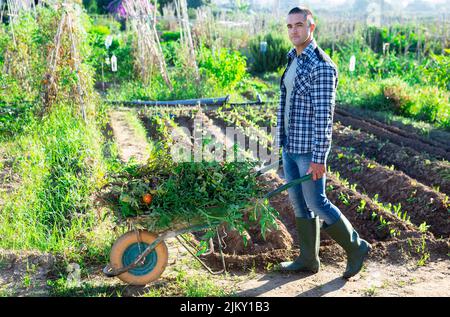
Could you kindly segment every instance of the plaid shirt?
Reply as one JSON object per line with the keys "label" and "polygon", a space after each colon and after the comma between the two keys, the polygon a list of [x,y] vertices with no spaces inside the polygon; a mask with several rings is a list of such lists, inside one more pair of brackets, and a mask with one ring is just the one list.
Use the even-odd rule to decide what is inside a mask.
{"label": "plaid shirt", "polygon": [[[277,125],[276,144],[283,147],[289,153],[312,153],[312,161],[324,165],[331,146],[333,115],[335,103],[336,90],[338,82],[338,74],[337,67],[326,54],[317,45],[314,39],[303,51],[297,60],[297,68],[293,91],[290,100],[288,135],[285,135],[284,116],[286,101],[286,88],[283,81],[286,71],[282,75],[280,86],[281,93],[277,119]],[[294,47],[288,54],[288,61],[287,70],[296,55],[296,51]]]}

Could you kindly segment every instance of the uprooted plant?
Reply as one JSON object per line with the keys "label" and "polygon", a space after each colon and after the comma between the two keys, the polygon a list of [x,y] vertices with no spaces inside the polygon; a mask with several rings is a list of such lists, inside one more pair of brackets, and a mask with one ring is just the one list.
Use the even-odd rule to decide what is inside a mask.
{"label": "uprooted plant", "polygon": [[258,223],[261,228],[262,235],[265,236],[266,229],[276,226],[277,211],[270,206],[267,200],[263,198],[263,189],[254,172],[255,162],[250,161],[232,162],[203,161],[199,162],[174,162],[171,157],[166,146],[158,143],[146,165],[129,165],[120,175],[116,175],[111,183],[113,195],[119,216],[123,219],[138,218],[140,223],[149,231],[164,231],[180,225],[207,224],[212,225],[226,223],[233,229],[239,230],[245,241],[244,234],[251,224]]}

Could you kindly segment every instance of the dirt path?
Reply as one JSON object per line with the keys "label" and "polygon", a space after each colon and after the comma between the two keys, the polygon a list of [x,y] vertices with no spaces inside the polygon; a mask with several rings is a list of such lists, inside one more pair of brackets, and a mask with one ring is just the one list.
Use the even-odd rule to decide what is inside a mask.
{"label": "dirt path", "polygon": [[244,281],[236,285],[238,296],[287,297],[312,297],[327,296],[350,297],[373,296],[395,296],[399,297],[410,296],[437,296],[448,297],[450,293],[448,286],[450,282],[450,270],[448,261],[432,262],[426,266],[417,268],[413,264],[401,266],[375,262],[368,262],[360,274],[348,281],[341,277],[342,272],[345,268],[345,263],[341,262],[336,265],[326,265],[317,274],[311,275],[302,273],[294,274],[280,274],[276,273],[258,274],[248,281]]}
{"label": "dirt path", "polygon": [[49,296],[49,287],[47,284],[48,279],[52,276],[56,269],[57,260],[53,255],[36,251],[0,250],[0,297],[13,296]]}
{"label": "dirt path", "polygon": [[128,162],[133,156],[137,162],[145,162],[148,158],[149,154],[147,150],[148,144],[146,140],[138,135],[130,124],[127,120],[125,111],[110,111],[110,124],[113,131],[114,137],[118,146],[119,150],[119,156],[123,162]]}

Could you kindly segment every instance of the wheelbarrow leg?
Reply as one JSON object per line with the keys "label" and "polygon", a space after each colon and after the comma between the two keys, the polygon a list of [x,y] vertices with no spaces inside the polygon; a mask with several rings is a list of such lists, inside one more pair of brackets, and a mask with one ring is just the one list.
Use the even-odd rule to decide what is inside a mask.
{"label": "wheelbarrow leg", "polygon": [[[222,258],[222,262],[224,266],[224,267],[222,270],[215,272],[201,259],[193,252],[190,249],[178,236],[176,238],[185,249],[202,265],[210,274],[214,275],[218,275],[223,273],[226,272],[225,261],[224,263],[223,255]],[[187,242],[186,238],[180,235],[184,241],[185,240]]]}
{"label": "wheelbarrow leg", "polygon": [[227,274],[225,261],[222,249],[222,245],[221,238],[218,231],[218,228],[216,228],[217,237],[219,246],[219,249],[221,257],[223,267],[223,271]]}

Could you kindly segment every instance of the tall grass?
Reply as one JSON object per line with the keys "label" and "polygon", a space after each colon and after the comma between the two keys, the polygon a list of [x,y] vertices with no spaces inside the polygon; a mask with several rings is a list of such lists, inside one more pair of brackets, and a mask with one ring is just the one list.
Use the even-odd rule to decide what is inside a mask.
{"label": "tall grass", "polygon": [[27,127],[27,132],[17,138],[6,151],[8,155],[15,158],[15,172],[21,176],[22,182],[15,192],[7,197],[0,215],[0,247],[10,249],[36,249],[62,254],[69,258],[79,259],[86,255],[103,256],[105,244],[100,241],[108,242],[111,232],[101,225],[98,213],[92,206],[92,196],[97,188],[104,182],[107,166],[102,153],[103,138],[95,120],[86,123],[74,114],[70,105],[60,105],[42,120],[36,120]]}

